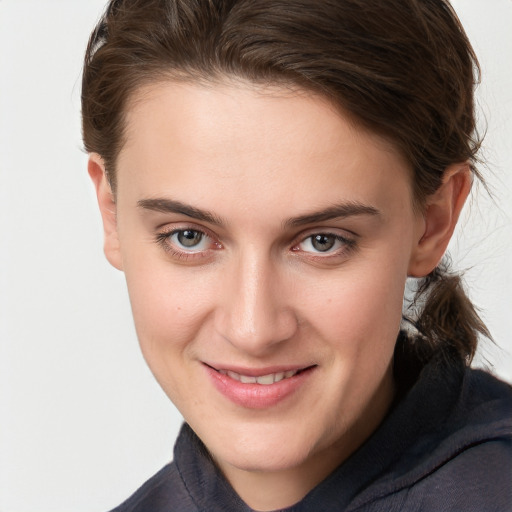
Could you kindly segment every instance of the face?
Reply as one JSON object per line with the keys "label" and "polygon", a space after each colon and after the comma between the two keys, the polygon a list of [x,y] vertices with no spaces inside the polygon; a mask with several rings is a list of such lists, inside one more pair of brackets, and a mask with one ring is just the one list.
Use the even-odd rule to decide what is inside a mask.
{"label": "face", "polygon": [[117,217],[112,248],[106,251],[111,261],[125,272],[138,336],[145,357],[157,380],[228,476],[242,470],[269,472],[302,470],[328,472],[361,444],[382,420],[393,397],[392,356],[400,323],[404,285],[425,221],[413,213],[410,170],[400,155],[381,139],[357,127],[321,98],[307,93],[239,84],[202,86],[190,84],[165,83],[139,91],[127,113],[127,140],[118,160]]}

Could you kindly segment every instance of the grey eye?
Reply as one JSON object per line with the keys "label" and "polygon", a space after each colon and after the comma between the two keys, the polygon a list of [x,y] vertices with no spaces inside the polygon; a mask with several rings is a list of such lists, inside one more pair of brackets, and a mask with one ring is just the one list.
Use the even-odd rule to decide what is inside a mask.
{"label": "grey eye", "polygon": [[323,234],[319,234],[311,237],[311,244],[314,249],[320,252],[324,252],[328,251],[333,248],[337,240],[335,236],[331,235]]}
{"label": "grey eye", "polygon": [[175,233],[171,237],[176,243],[184,248],[199,248],[199,246],[205,237],[204,233],[194,230],[183,230]]}
{"label": "grey eye", "polygon": [[182,245],[189,248],[194,247],[200,243],[203,237],[203,234],[197,231],[189,230],[185,230],[177,233],[177,241]]}
{"label": "grey eye", "polygon": [[351,241],[342,237],[340,235],[328,233],[317,233],[309,236],[302,240],[302,241],[299,245],[301,251],[313,254],[331,254],[341,250],[344,248],[348,248],[353,245]]}

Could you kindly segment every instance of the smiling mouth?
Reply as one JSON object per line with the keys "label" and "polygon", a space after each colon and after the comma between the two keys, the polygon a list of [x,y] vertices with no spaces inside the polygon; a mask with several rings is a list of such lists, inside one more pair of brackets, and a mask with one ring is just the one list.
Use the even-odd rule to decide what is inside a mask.
{"label": "smiling mouth", "polygon": [[243,384],[258,384],[263,386],[270,385],[288,379],[313,368],[313,366],[303,368],[277,372],[257,376],[253,375],[246,375],[230,370],[211,368],[217,372]]}
{"label": "smiling mouth", "polygon": [[209,374],[216,389],[223,395],[236,405],[248,409],[259,410],[272,408],[297,393],[304,387],[317,367],[317,365],[303,366],[296,365],[278,366],[263,368],[248,368],[207,364],[203,363]]}

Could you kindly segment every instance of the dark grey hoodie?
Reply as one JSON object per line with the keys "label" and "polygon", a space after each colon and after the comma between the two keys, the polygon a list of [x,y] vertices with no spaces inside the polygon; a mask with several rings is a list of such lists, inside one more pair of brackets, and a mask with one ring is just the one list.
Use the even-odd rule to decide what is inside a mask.
{"label": "dark grey hoodie", "polygon": [[[410,390],[403,392],[386,419],[368,440],[345,462],[298,503],[284,510],[288,512],[355,512],[430,511],[499,512],[512,511],[512,388],[483,371],[465,369],[455,364],[432,362],[422,370],[418,380]],[[216,468],[203,445],[188,425],[184,425],[175,446],[173,461],[148,481],[130,498],[112,512],[251,512],[250,508],[243,502]]]}

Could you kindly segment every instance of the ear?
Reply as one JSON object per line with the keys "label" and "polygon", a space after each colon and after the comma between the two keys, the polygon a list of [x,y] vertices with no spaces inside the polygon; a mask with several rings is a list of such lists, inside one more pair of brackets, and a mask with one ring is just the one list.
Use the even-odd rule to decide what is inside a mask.
{"label": "ear", "polygon": [[427,198],[422,225],[423,232],[419,234],[419,239],[412,252],[408,273],[412,277],[422,277],[428,275],[439,263],[445,252],[453,233],[461,211],[471,189],[472,179],[469,163],[450,166],[445,172],[442,184],[436,192]]}
{"label": "ear", "polygon": [[117,226],[116,206],[114,197],[108,180],[106,176],[104,161],[99,154],[95,153],[89,154],[88,171],[95,187],[99,207],[102,219],[104,232],[104,250],[107,260],[117,269],[122,270],[122,261]]}

